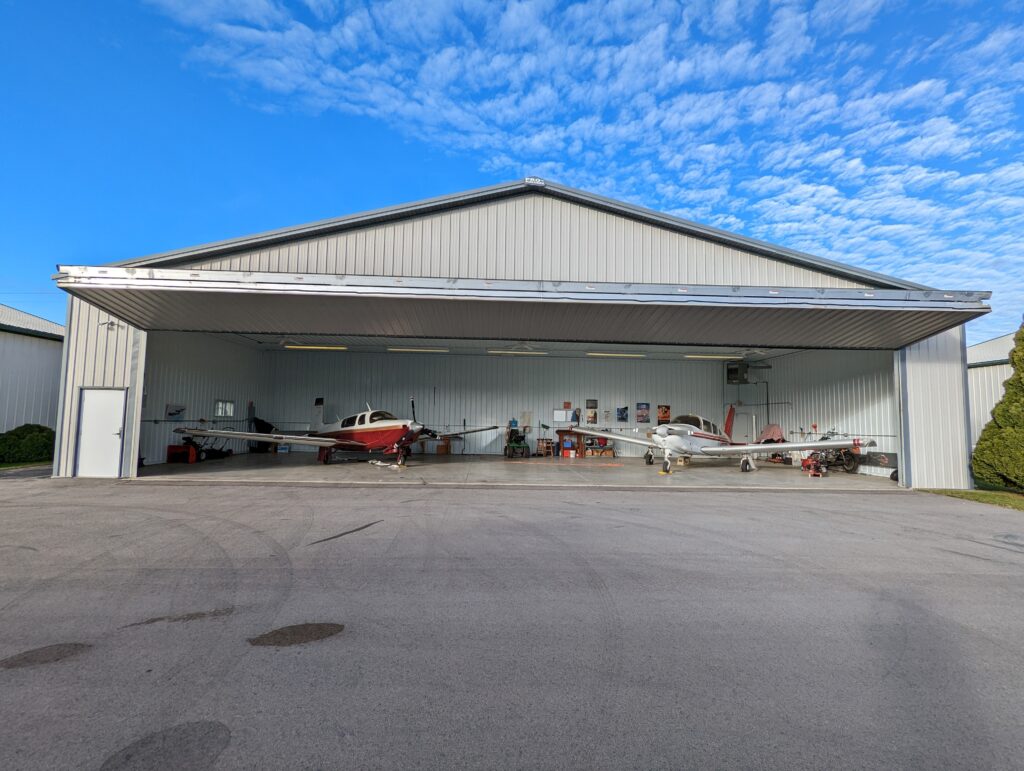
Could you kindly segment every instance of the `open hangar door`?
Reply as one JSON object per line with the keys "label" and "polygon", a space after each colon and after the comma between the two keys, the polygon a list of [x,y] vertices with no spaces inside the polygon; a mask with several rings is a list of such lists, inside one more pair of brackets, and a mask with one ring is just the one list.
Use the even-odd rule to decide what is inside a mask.
{"label": "open hangar door", "polygon": [[[585,344],[332,336],[152,332],[148,340],[139,454],[148,466],[164,462],[169,446],[182,442],[173,429],[188,424],[249,431],[251,412],[285,432],[309,429],[315,399],[324,398],[327,421],[361,411],[367,405],[409,418],[411,397],[416,400],[417,419],[441,433],[506,425],[511,418],[530,426],[530,445],[569,424],[553,415],[567,403],[580,408],[583,425],[638,436],[657,425],[659,407],[667,406],[671,415],[698,414],[721,426],[730,404],[738,409],[733,435],[737,442],[754,442],[767,423],[779,423],[789,439],[817,437],[830,428],[876,440],[878,453],[895,460],[898,443],[898,417],[892,351],[811,351],[717,347]],[[484,431],[452,444],[452,453],[502,455],[504,431]],[[238,440],[212,444],[239,454],[247,452],[251,443]],[[615,451],[621,457],[640,457],[643,448],[620,442]],[[889,474],[893,468],[865,466],[863,473]],[[638,405],[648,405],[647,422],[638,413]],[[588,404],[595,404],[592,423],[588,424]],[[315,452],[314,448],[291,447],[291,452]],[[745,369],[745,377],[735,377],[736,367]]]}

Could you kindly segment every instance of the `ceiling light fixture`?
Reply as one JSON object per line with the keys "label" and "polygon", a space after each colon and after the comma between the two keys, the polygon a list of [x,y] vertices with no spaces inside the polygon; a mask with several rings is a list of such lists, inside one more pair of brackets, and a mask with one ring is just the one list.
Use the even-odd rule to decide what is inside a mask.
{"label": "ceiling light fixture", "polygon": [[732,354],[684,354],[684,358],[688,359],[705,360],[742,360],[742,355]]}
{"label": "ceiling light fixture", "polygon": [[645,358],[647,354],[641,353],[632,353],[610,352],[587,352],[586,355],[590,357],[624,358]]}
{"label": "ceiling light fixture", "polygon": [[496,355],[524,355],[529,356],[548,355],[548,351],[543,351],[524,349],[488,349],[486,353]]}
{"label": "ceiling light fixture", "polygon": [[290,350],[306,350],[329,351],[347,351],[349,347],[341,345],[311,345],[285,344],[283,347]]}
{"label": "ceiling light fixture", "polygon": [[448,353],[450,349],[446,348],[409,347],[388,347],[387,352],[418,353]]}

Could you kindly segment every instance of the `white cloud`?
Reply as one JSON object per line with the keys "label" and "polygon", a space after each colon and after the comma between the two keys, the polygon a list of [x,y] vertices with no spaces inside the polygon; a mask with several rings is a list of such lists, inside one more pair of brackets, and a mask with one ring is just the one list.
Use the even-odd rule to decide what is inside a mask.
{"label": "white cloud", "polygon": [[421,140],[475,156],[486,171],[501,176],[540,175],[882,272],[948,288],[998,289],[995,316],[978,327],[995,335],[1015,322],[1024,303],[1024,161],[1019,154],[1021,122],[1017,106],[1024,95],[1024,27],[966,19],[938,36],[870,30],[880,17],[897,29],[913,11],[878,0],[818,0],[810,9],[790,0],[763,2],[640,0],[581,0],[563,8],[551,0],[517,0],[500,4],[482,0],[381,0],[377,2],[315,0],[148,0],[197,37],[190,61],[233,78],[270,109],[334,110],[373,117]]}

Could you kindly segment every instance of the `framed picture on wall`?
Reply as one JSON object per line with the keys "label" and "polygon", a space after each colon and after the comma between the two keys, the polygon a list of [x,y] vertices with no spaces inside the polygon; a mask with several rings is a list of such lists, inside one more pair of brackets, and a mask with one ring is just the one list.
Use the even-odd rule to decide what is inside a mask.
{"label": "framed picture on wall", "polygon": [[666,424],[671,422],[671,409],[670,405],[659,404],[657,410],[657,422],[659,425]]}
{"label": "framed picture on wall", "polygon": [[596,425],[598,412],[596,409],[586,409],[586,423],[590,425]]}
{"label": "framed picture on wall", "polygon": [[636,423],[650,423],[650,403],[642,402],[638,402],[636,405]]}
{"label": "framed picture on wall", "polygon": [[596,410],[598,407],[598,399],[586,399],[586,407],[588,410],[592,409]]}
{"label": "framed picture on wall", "polygon": [[628,406],[620,406],[616,408],[616,422],[628,422],[629,418],[628,411],[629,413]]}

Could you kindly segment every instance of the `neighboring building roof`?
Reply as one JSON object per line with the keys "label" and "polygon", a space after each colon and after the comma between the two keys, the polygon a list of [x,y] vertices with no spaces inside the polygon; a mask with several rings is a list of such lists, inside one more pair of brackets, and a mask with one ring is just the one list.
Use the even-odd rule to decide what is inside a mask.
{"label": "neighboring building roof", "polygon": [[1014,346],[1014,338],[1016,333],[1011,333],[967,347],[967,359],[968,365],[1003,364],[1008,363],[1010,353]]}
{"label": "neighboring building roof", "polygon": [[922,285],[807,254],[619,201],[532,177],[522,180],[376,210],[148,256],[110,264],[117,266],[153,266],[170,267],[180,263],[330,234],[472,205],[496,199],[532,194],[546,195],[732,247],[791,264],[884,289],[931,289]]}
{"label": "neighboring building roof", "polygon": [[5,305],[0,305],[0,330],[14,333],[59,340],[63,340],[65,332],[63,325],[55,323]]}

